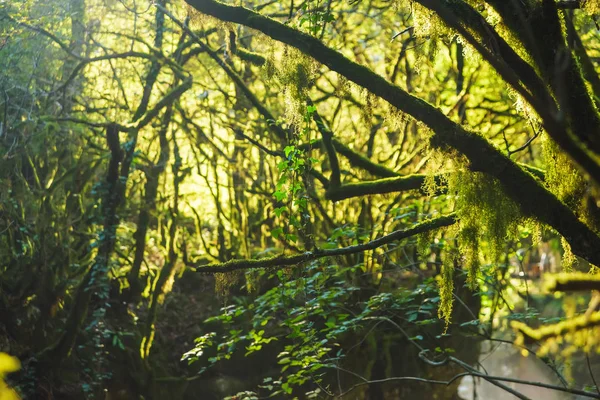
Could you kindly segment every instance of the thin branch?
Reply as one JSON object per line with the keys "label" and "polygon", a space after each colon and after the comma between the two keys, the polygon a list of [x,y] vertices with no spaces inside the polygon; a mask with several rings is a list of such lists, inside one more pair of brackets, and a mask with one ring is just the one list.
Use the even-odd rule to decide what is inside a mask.
{"label": "thin branch", "polygon": [[456,215],[453,213],[448,215],[429,220],[416,225],[411,228],[404,230],[398,230],[377,239],[361,244],[335,249],[318,249],[291,256],[280,255],[273,257],[257,259],[235,259],[224,263],[210,264],[196,267],[194,271],[205,273],[221,273],[242,270],[261,268],[280,268],[297,265],[325,257],[329,257],[353,254],[375,249],[387,244],[420,234],[431,230],[453,225],[456,221]]}
{"label": "thin branch", "polygon": [[320,133],[321,133],[329,161],[331,170],[330,181],[330,188],[334,188],[339,187],[341,183],[340,174],[340,167],[336,152],[332,142],[333,134],[318,112],[310,97],[307,102],[308,106],[314,107],[314,110],[312,114],[314,120]]}
{"label": "thin branch", "polygon": [[592,370],[589,354],[586,353],[586,359],[587,363],[588,371],[593,382],[597,392],[600,394],[600,388],[597,383],[593,372]]}
{"label": "thin branch", "polygon": [[526,149],[533,141],[534,140],[541,134],[542,130],[540,127],[538,130],[534,130],[534,135],[526,141],[523,145],[516,149],[511,151],[508,147],[507,145],[507,148],[508,156],[512,156],[511,155]]}
{"label": "thin branch", "polygon": [[442,385],[449,386],[457,380],[466,376],[471,376],[472,374],[467,372],[459,374],[453,377],[447,381],[433,380],[424,378],[416,377],[393,377],[381,379],[373,380],[367,380],[363,377],[350,371],[340,368],[341,371],[345,372],[357,377],[364,381],[354,385],[347,390],[337,395],[336,398],[342,398],[349,393],[361,386],[373,384],[385,383],[397,381],[410,381]]}

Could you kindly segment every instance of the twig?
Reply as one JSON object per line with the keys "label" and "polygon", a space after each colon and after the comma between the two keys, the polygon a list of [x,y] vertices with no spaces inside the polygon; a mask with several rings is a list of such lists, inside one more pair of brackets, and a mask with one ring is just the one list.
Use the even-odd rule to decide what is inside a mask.
{"label": "twig", "polygon": [[586,352],[586,358],[588,370],[591,378],[595,386],[597,392],[600,394],[600,388],[597,383],[591,367],[590,358],[589,360],[589,356]]}

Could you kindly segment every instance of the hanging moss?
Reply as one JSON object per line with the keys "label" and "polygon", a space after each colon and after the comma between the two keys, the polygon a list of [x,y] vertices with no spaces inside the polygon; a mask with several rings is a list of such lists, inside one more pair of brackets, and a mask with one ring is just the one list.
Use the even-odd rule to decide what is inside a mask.
{"label": "hanging moss", "polygon": [[[449,178],[449,193],[455,193],[457,215],[459,215],[459,247],[468,275],[467,282],[472,289],[477,286],[477,276],[481,259],[486,256],[493,262],[501,257],[504,251],[503,246],[507,237],[518,237],[518,225],[523,222],[518,206],[504,195],[503,191],[498,182],[492,178],[481,173],[461,171],[454,174]],[[486,252],[482,253],[484,243]]]}
{"label": "hanging moss", "polygon": [[454,32],[440,19],[436,13],[423,6],[419,5],[417,2],[413,2],[412,4],[414,31],[416,36],[418,37],[431,39],[432,44],[438,40],[454,36]]}
{"label": "hanging moss", "polygon": [[439,288],[440,304],[438,310],[438,317],[446,321],[446,328],[449,325],[451,318],[453,306],[454,280],[454,265],[450,262],[444,262],[441,268],[441,273],[438,282]]}
{"label": "hanging moss", "polygon": [[585,179],[571,160],[546,134],[543,138],[543,154],[546,165],[545,181],[549,189],[562,201],[574,210],[579,210],[581,207],[583,196],[586,190],[586,181]]}
{"label": "hanging moss", "polygon": [[232,288],[239,284],[243,276],[243,271],[232,271],[234,272],[218,273],[215,274],[215,291],[218,296],[223,297],[227,297],[230,293]]}
{"label": "hanging moss", "polygon": [[564,252],[562,258],[562,267],[565,272],[572,272],[577,265],[578,262],[576,257],[573,253],[570,245],[567,240],[563,237],[561,237],[561,244],[563,248]]}
{"label": "hanging moss", "polygon": [[425,260],[430,256],[431,243],[433,239],[434,235],[434,231],[428,231],[417,235],[417,241],[416,246],[417,252],[421,260]]}
{"label": "hanging moss", "polygon": [[[282,52],[276,53],[273,51],[268,55],[263,72],[263,77],[267,83],[282,87],[285,107],[286,122],[291,126],[300,126],[304,116],[308,91],[311,86],[319,66],[310,58],[300,51],[290,46],[285,46]],[[279,46],[271,46],[271,48],[276,48]]]}
{"label": "hanging moss", "polygon": [[[597,230],[594,216],[591,214],[586,201],[586,193],[588,189],[588,184],[586,180],[568,156],[557,146],[555,142],[545,135],[543,141],[543,153],[546,165],[545,182],[549,190],[553,192],[556,196],[568,206],[575,211],[577,216],[589,226]],[[562,262],[564,271],[572,271],[577,264],[577,259],[573,253],[570,245],[565,238],[561,238],[561,243],[564,250]]]}
{"label": "hanging moss", "polygon": [[[446,153],[430,147],[426,149],[429,153],[430,157],[427,163],[427,175],[422,187],[423,192],[430,197],[436,196],[439,193],[444,192],[448,185],[448,175],[443,175],[439,172],[453,168],[449,160],[455,156],[460,157],[457,152],[451,155],[450,156],[447,151]],[[427,134],[432,135],[431,130],[427,129],[423,131],[427,133]]]}

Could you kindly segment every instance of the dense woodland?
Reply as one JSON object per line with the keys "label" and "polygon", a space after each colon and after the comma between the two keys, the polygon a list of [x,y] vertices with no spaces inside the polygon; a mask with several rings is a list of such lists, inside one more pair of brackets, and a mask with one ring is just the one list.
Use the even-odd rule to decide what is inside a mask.
{"label": "dense woodland", "polygon": [[[13,399],[540,399],[600,399],[600,293],[600,119],[600,1],[594,0],[231,0],[0,0],[0,398]],[[548,379],[501,375],[483,365],[489,356],[513,350],[515,364],[534,363]]]}

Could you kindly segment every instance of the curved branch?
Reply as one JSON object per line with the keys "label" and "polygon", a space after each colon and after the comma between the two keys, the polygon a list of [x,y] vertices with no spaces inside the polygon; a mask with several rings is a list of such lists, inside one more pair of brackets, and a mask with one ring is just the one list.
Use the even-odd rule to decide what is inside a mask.
{"label": "curved branch", "polygon": [[346,255],[353,254],[375,249],[387,244],[420,234],[435,229],[452,225],[456,222],[456,218],[455,214],[451,214],[423,222],[405,230],[398,230],[377,239],[361,244],[335,249],[318,249],[314,251],[310,251],[295,255],[289,256],[280,255],[280,256],[258,259],[236,259],[226,262],[195,267],[195,272],[212,273],[220,273],[259,268],[282,268],[288,266],[292,266],[326,257]]}

